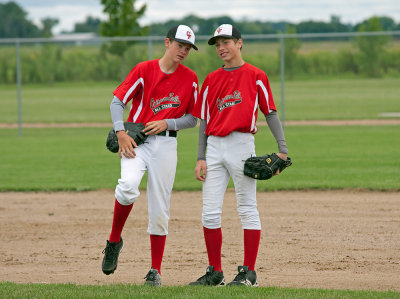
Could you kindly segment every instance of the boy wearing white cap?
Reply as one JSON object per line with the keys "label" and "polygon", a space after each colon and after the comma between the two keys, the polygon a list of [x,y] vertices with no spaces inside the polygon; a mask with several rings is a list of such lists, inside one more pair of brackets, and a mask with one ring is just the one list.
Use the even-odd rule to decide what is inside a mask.
{"label": "boy wearing white cap", "polygon": [[[147,193],[149,220],[147,231],[150,235],[151,253],[151,268],[145,277],[147,285],[161,286],[161,265],[164,251],[170,213],[170,198],[175,176],[177,161],[177,134],[179,130],[196,126],[197,120],[191,113],[198,95],[198,79],[194,72],[181,64],[193,47],[196,51],[195,36],[191,28],[185,25],[178,25],[169,30],[165,39],[165,52],[162,58],[139,63],[132,69],[127,77],[113,92],[114,96],[110,107],[113,126],[118,138],[119,148],[119,155],[121,159],[121,175],[115,190],[115,203],[111,234],[104,250],[104,256],[102,264],[102,271],[107,275],[114,273],[117,267],[119,254],[123,246],[121,235],[122,230],[136,200],[139,196],[139,185],[147,169],[148,172]],[[145,143],[137,146],[134,140],[124,131],[123,110],[130,101],[131,107],[127,122],[142,123],[146,126],[144,131],[148,137]]]}
{"label": "boy wearing white cap", "polygon": [[244,161],[248,158],[255,155],[254,136],[257,132],[256,120],[259,108],[265,116],[269,127],[277,142],[279,150],[278,156],[285,161],[288,153],[282,127],[275,106],[267,75],[261,70],[247,63],[242,59],[241,52],[243,43],[240,31],[230,24],[223,24],[216,29],[213,37],[209,39],[208,44],[215,45],[217,53],[224,62],[224,66],[208,75],[203,83],[199,98],[193,111],[193,116],[201,119],[200,123],[198,156],[195,171],[195,178],[203,182],[203,201],[202,222],[209,263],[205,274],[189,285],[208,285],[212,286],[225,285],[225,280],[221,264],[222,233],[221,228],[221,218],[224,195],[230,176],[234,183],[237,201],[237,209],[242,224],[244,240],[244,257],[243,264],[238,267],[238,274],[227,286],[245,286],[256,287],[258,284],[255,266],[261,235],[261,227],[256,198],[256,180],[243,175]]}

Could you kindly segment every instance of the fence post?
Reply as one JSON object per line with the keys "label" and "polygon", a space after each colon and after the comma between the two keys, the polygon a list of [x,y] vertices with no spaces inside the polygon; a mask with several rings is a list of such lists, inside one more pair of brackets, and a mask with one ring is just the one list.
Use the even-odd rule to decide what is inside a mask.
{"label": "fence post", "polygon": [[148,36],[148,60],[152,60],[152,41],[150,36]]}
{"label": "fence post", "polygon": [[280,40],[280,62],[281,82],[281,121],[283,129],[285,129],[285,96],[284,98],[285,93],[285,89],[284,85],[285,77],[284,68],[285,70],[284,59],[284,52],[285,54],[284,47],[285,47],[284,43],[284,39],[283,35],[281,35]]}
{"label": "fence post", "polygon": [[20,42],[17,38],[16,43],[16,76],[17,84],[18,104],[18,120],[19,136],[22,136],[22,110],[21,91],[21,71],[20,52]]}

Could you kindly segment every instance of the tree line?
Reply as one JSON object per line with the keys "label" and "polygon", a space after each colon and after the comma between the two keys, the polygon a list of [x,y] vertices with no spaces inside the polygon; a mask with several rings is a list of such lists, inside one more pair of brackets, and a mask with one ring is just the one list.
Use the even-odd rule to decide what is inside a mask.
{"label": "tree line", "polygon": [[[296,33],[320,33],[343,32],[357,32],[361,27],[367,25],[368,19],[354,25],[341,23],[339,16],[331,16],[330,22],[314,21],[310,20],[297,23],[286,22],[284,21],[279,22],[259,21],[250,21],[246,20],[240,21],[235,20],[228,16],[224,16],[209,18],[205,19],[194,15],[189,15],[180,19],[171,20],[161,23],[154,23],[150,25],[150,34],[155,35],[164,35],[165,28],[168,28],[179,23],[185,24],[193,28],[196,34],[203,35],[209,35],[213,33],[215,29],[221,24],[227,23],[232,24],[240,29],[242,34],[274,34],[283,32],[287,32],[288,28],[294,28]],[[400,30],[400,23],[396,23],[391,17],[377,17],[381,24],[382,30],[387,31]]]}
{"label": "tree line", "polygon": [[5,3],[0,3],[0,38],[12,38],[21,37],[19,38],[51,37],[53,27],[58,24],[59,20],[54,18],[45,18],[41,20],[41,26],[38,26],[29,20],[27,12],[24,11],[23,8],[16,3],[12,1]]}
{"label": "tree line", "polygon": [[[137,20],[144,15],[147,5],[143,5],[137,12],[133,7],[135,0],[103,1],[104,12],[110,15],[109,21],[103,21],[98,18],[87,16],[83,22],[75,23],[74,28],[70,33],[93,32],[99,35],[108,35],[103,32],[107,26],[109,30],[113,26],[130,26],[123,20],[133,21],[132,30],[122,31],[128,35],[141,35],[145,34],[154,35],[165,35],[165,28],[169,28],[177,24],[185,24],[193,28],[196,34],[201,35],[208,35],[212,34],[216,27],[223,23],[230,23],[240,28],[242,34],[270,34],[286,32],[289,27],[294,29],[296,33],[319,33],[342,32],[357,32],[363,26],[367,25],[368,19],[356,24],[348,24],[342,23],[339,16],[332,15],[329,22],[315,21],[311,20],[294,23],[283,21],[279,22],[240,20],[242,21],[235,20],[228,16],[223,16],[208,18],[202,18],[192,14],[179,19],[171,19],[164,22],[154,23],[148,26],[142,28],[138,25]],[[46,18],[41,20],[41,26],[38,26],[31,21],[26,11],[14,1],[4,3],[0,3],[0,38],[31,37],[47,37],[52,36],[52,29],[58,24],[59,20],[54,18]],[[400,30],[400,22],[396,24],[395,20],[387,16],[378,17],[383,31]],[[118,5],[121,11],[125,11],[125,15],[116,13]],[[112,19],[112,14],[117,17]]]}

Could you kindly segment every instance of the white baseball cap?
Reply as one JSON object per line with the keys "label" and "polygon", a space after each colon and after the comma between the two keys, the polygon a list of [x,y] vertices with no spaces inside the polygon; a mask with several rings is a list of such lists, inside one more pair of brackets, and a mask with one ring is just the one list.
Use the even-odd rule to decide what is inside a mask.
{"label": "white baseball cap", "polygon": [[208,44],[210,45],[214,45],[216,40],[216,38],[220,37],[233,38],[239,39],[241,38],[241,34],[239,30],[237,28],[230,24],[222,24],[216,29],[213,37],[209,39]]}
{"label": "white baseball cap", "polygon": [[179,25],[171,28],[168,32],[166,37],[182,43],[189,44],[196,50],[198,50],[197,46],[195,46],[195,35],[192,29],[189,27],[185,25]]}

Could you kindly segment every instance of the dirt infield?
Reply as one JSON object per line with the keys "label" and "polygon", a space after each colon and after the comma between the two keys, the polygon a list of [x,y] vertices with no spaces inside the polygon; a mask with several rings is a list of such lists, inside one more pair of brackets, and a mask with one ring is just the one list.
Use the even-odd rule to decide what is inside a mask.
{"label": "dirt infield", "polygon": [[[400,291],[400,194],[392,192],[340,191],[306,191],[300,192],[258,192],[259,209],[263,226],[261,242],[256,269],[261,286],[346,289],[391,290]],[[147,234],[147,204],[144,191],[135,204],[123,233],[125,244],[117,271],[113,275],[105,276],[101,271],[102,252],[111,227],[113,207],[113,190],[102,190],[94,192],[72,193],[0,193],[1,253],[0,281],[47,283],[103,284],[126,283],[141,284],[150,266],[149,238]],[[202,233],[201,216],[201,194],[197,192],[173,192],[171,204],[171,216],[162,272],[164,285],[184,285],[204,274],[208,262]],[[243,260],[243,235],[236,211],[234,192],[229,191],[225,199],[223,217],[223,267],[227,281],[234,277],[237,267]]]}

